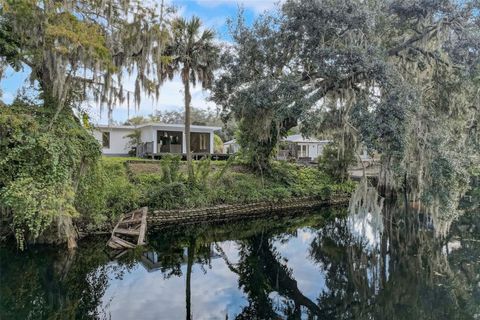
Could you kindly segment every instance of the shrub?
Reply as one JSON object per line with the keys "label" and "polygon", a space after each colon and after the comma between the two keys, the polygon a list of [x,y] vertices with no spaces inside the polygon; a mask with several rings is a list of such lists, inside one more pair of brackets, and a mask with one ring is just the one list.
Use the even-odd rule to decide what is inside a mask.
{"label": "shrub", "polygon": [[181,157],[177,155],[169,155],[171,154],[164,156],[160,161],[161,166],[162,170],[162,180],[166,183],[170,183],[177,182],[181,180],[181,176],[180,167]]}
{"label": "shrub", "polygon": [[338,182],[343,182],[348,180],[348,168],[355,163],[355,156],[353,150],[345,150],[342,152],[337,144],[332,143],[325,146],[322,155],[319,159],[319,169],[324,172],[331,177],[333,181]]}
{"label": "shrub", "polygon": [[194,166],[194,181],[195,187],[200,188],[198,189],[206,190],[207,188],[207,184],[209,176],[210,175],[212,171],[211,166],[211,161],[209,157],[205,157],[198,161],[196,162]]}
{"label": "shrub", "polygon": [[186,201],[187,193],[187,189],[184,183],[180,182],[174,182],[170,183],[165,183],[157,185],[149,185],[145,192],[145,198],[144,200],[146,205],[152,208],[161,209],[171,209],[178,208],[185,205]]}
{"label": "shrub", "polygon": [[90,222],[96,225],[99,225],[107,220],[106,209],[107,205],[106,188],[107,181],[105,171],[101,162],[99,162],[91,167],[84,176],[81,177],[75,199],[75,206],[79,212],[82,220],[86,222]]}
{"label": "shrub", "polygon": [[36,181],[30,177],[25,178],[20,178],[12,182],[2,193],[1,200],[6,205],[14,212],[13,223],[13,227],[15,231],[15,236],[20,248],[24,249],[24,242],[28,236],[35,240],[45,230],[49,227],[55,217],[59,215],[72,216],[76,216],[77,212],[73,206],[73,198],[74,194],[72,188],[58,189],[56,185],[49,185]]}
{"label": "shrub", "polygon": [[81,179],[77,193],[76,206],[84,220],[90,221],[97,225],[108,219],[115,221],[120,214],[126,213],[138,207],[140,202],[140,192],[136,186],[129,181],[124,163],[108,158],[103,159],[95,166]]}

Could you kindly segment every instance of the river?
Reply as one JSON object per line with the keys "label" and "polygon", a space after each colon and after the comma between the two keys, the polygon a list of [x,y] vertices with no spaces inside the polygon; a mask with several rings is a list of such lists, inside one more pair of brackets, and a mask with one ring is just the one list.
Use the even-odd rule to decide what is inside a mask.
{"label": "river", "polygon": [[105,246],[106,238],[98,237],[83,240],[75,252],[47,246],[32,246],[23,253],[9,246],[0,248],[0,319],[480,319],[480,221],[467,217],[453,225],[446,239],[435,238],[431,221],[415,213],[402,214],[406,210],[386,206],[379,216],[350,216],[345,208],[323,209],[291,217],[272,217],[248,221],[209,225],[178,226],[165,229],[149,229],[148,246],[114,258]]}

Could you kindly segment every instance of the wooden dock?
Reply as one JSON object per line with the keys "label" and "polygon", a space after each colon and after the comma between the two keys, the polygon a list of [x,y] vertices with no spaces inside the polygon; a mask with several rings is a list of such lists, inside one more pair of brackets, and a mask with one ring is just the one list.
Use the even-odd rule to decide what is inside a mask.
{"label": "wooden dock", "polygon": [[147,225],[147,214],[148,210],[147,206],[142,208],[138,209],[124,215],[122,217],[113,230],[111,237],[106,245],[113,249],[119,250],[135,248],[137,246],[145,244],[145,236]]}

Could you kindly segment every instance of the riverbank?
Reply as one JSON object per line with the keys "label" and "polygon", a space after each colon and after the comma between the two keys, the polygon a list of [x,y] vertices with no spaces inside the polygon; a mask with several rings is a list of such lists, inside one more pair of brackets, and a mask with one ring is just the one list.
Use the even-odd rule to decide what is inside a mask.
{"label": "riverbank", "polygon": [[[188,222],[200,216],[204,219],[209,216],[225,220],[225,213],[232,218],[238,214],[267,214],[278,209],[308,208],[321,205],[327,205],[333,201],[340,200],[345,203],[354,187],[353,181],[340,184],[332,182],[327,175],[315,168],[298,166],[294,164],[277,162],[273,164],[271,172],[261,175],[252,171],[241,163],[232,161],[211,161],[207,159],[194,162],[195,181],[188,181],[186,171],[185,163],[174,157],[164,159],[157,161],[129,158],[119,158],[105,157],[100,162],[98,168],[87,177],[80,187],[83,196],[78,203],[83,217],[90,217],[90,219],[78,219],[76,223],[79,229],[86,234],[102,229],[107,229],[117,220],[119,215],[142,206],[149,206],[149,214],[156,217],[163,215],[165,223],[166,216],[175,217],[176,221]],[[195,212],[195,218],[189,214]]]}
{"label": "riverbank", "polygon": [[233,204],[219,205],[202,208],[170,210],[154,210],[149,213],[148,220],[149,226],[158,227],[162,227],[179,224],[192,224],[206,222],[213,223],[246,219],[252,219],[271,215],[282,216],[289,215],[293,216],[301,214],[308,210],[324,207],[329,207],[346,205],[349,201],[349,194],[338,194],[324,199],[319,197],[304,197],[279,201],[267,201],[242,204]]}

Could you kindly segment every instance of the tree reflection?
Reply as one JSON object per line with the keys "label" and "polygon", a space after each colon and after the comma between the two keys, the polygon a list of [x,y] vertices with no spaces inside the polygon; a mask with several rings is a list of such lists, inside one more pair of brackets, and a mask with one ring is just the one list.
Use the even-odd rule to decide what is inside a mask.
{"label": "tree reflection", "polygon": [[[320,230],[311,245],[310,254],[326,275],[327,290],[319,296],[319,306],[325,316],[332,319],[381,319],[387,317],[391,319],[468,319],[479,312],[477,299],[476,310],[466,310],[463,306],[475,304],[474,288],[476,283],[467,277],[463,268],[456,268],[456,254],[464,249],[448,254],[444,248],[450,239],[440,240],[434,237],[430,222],[413,214],[405,214],[405,210],[398,206],[385,208],[383,217],[385,230],[380,236],[379,245],[375,250],[367,250],[348,229],[348,224],[343,221],[339,221]],[[471,270],[480,271],[480,262],[472,260],[468,262]],[[466,287],[470,287],[470,295],[466,293]],[[478,246],[475,254],[478,260]]]}
{"label": "tree reflection", "polygon": [[[192,261],[201,266],[209,265],[212,257],[222,257],[231,271],[238,275],[239,286],[248,297],[249,304],[237,315],[235,319],[268,319],[299,318],[303,307],[309,315],[319,315],[319,309],[316,303],[304,295],[299,289],[296,281],[292,276],[292,272],[274,247],[274,241],[286,241],[295,234],[297,229],[305,225],[319,226],[324,224],[324,216],[336,215],[335,211],[324,211],[325,215],[320,215],[298,218],[272,220],[268,219],[251,221],[247,223],[237,223],[215,226],[193,226],[180,229],[173,228],[164,230],[151,240],[152,247],[159,253],[158,268],[166,275],[174,274],[171,270],[181,268],[174,264],[168,265],[167,261],[183,261],[186,265],[186,301],[187,319],[191,319],[191,283]],[[211,246],[212,242],[221,242],[228,240],[238,240],[240,260],[236,263],[231,263],[220,245]],[[286,298],[284,305],[274,305],[271,296],[274,292]],[[181,253],[182,257],[165,259],[173,252]],[[183,253],[186,248],[188,258],[183,257]]]}
{"label": "tree reflection", "polygon": [[[187,283],[186,287],[187,317],[190,313],[191,296],[190,279],[192,264],[209,265],[209,259],[214,256],[222,257],[230,271],[237,275],[239,288],[245,293],[248,302],[235,318],[240,319],[402,319],[470,319],[479,313],[480,289],[477,284],[480,276],[480,245],[474,234],[480,224],[477,220],[457,224],[454,229],[463,230],[460,239],[454,231],[449,238],[439,239],[434,237],[433,225],[427,217],[396,203],[384,206],[375,219],[370,219],[371,227],[381,224],[382,232],[370,232],[375,238],[373,242],[364,241],[353,228],[358,225],[365,232],[365,224],[357,224],[346,218],[316,219],[298,219],[260,220],[250,223],[191,228],[175,234],[162,233],[184,249],[174,249],[184,255],[176,260],[187,264]],[[318,299],[311,299],[300,290],[287,261],[276,248],[279,243],[286,244],[295,236],[298,229],[305,225],[314,226],[315,236],[310,245],[309,255],[325,278],[325,287],[319,287]],[[222,248],[222,241],[237,240],[239,261],[231,261]],[[172,251],[172,242],[168,242],[169,250]],[[198,252],[203,247],[203,253]]]}
{"label": "tree reflection", "polygon": [[[442,239],[435,238],[432,223],[428,218],[397,204],[385,205],[381,213],[368,225],[355,223],[333,212],[323,211],[319,214],[292,218],[253,220],[249,222],[170,228],[150,235],[147,251],[132,252],[113,264],[104,248],[104,240],[87,242],[71,255],[67,251],[37,247],[22,253],[6,248],[0,249],[0,317],[7,319],[66,319],[74,318],[89,319],[108,318],[109,301],[105,301],[105,293],[112,277],[120,278],[141,261],[148,272],[159,271],[166,282],[171,277],[185,277],[185,288],[178,289],[185,297],[186,319],[194,319],[201,316],[200,311],[194,311],[195,283],[192,279],[197,268],[205,273],[212,268],[212,260],[221,258],[238,281],[238,288],[243,292],[246,302],[241,304],[235,319],[473,319],[480,314],[480,255],[480,216],[473,212],[454,224],[449,237]],[[293,268],[279,248],[283,246],[295,246],[294,238],[300,238],[299,229],[309,233],[308,250],[304,263],[315,263],[309,267],[323,275],[325,282],[319,283],[314,293],[302,291],[293,275],[311,276]],[[224,251],[226,241],[235,241],[238,255],[230,258]],[[368,230],[372,227],[373,242],[364,241],[354,229]],[[373,231],[381,217],[382,233]]]}
{"label": "tree reflection", "polygon": [[[305,307],[310,315],[320,315],[320,310],[317,304],[304,295],[299,289],[296,281],[292,275],[292,271],[285,263],[281,262],[282,258],[273,245],[274,238],[271,234],[263,232],[240,242],[240,261],[236,267],[236,271],[239,276],[239,285],[249,297],[249,305],[243,309],[236,319],[267,319],[300,318],[302,312],[301,307]],[[275,292],[287,298],[287,303],[283,306],[279,308],[274,308],[270,294]]]}
{"label": "tree reflection", "polygon": [[110,258],[104,250],[104,241],[99,242],[89,242],[88,246],[82,245],[75,251],[59,250],[55,248],[35,247],[21,253],[17,252],[14,248],[0,248],[0,318],[5,319],[99,319],[108,317],[107,311],[102,309],[102,299],[108,286],[109,276],[122,277],[124,272],[133,266],[133,259],[126,259],[122,264],[109,264]]}

